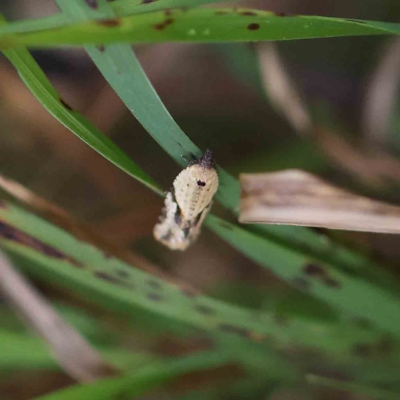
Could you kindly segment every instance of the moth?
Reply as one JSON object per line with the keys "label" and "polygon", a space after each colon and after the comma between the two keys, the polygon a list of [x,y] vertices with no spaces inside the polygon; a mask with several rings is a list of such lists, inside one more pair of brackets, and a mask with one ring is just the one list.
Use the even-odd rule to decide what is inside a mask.
{"label": "moth", "polygon": [[174,181],[172,189],[166,194],[165,203],[159,223],[156,224],[153,231],[154,237],[172,250],[185,250],[196,240],[200,233],[201,226],[212,205],[212,200],[218,188],[219,181],[217,172],[214,167],[214,162],[211,150],[206,150],[200,158],[190,163],[187,168],[180,172]]}

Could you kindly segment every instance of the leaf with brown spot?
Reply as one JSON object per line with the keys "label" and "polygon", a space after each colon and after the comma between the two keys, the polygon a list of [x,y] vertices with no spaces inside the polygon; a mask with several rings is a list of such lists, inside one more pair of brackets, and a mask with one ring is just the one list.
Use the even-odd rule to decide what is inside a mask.
{"label": "leaf with brown spot", "polygon": [[300,170],[287,170],[278,172],[255,174],[242,174],[240,178],[241,188],[240,213],[239,220],[243,223],[264,223],[294,225],[321,227],[335,229],[390,233],[400,233],[400,207],[387,204],[354,194],[348,191],[332,186],[316,176]]}

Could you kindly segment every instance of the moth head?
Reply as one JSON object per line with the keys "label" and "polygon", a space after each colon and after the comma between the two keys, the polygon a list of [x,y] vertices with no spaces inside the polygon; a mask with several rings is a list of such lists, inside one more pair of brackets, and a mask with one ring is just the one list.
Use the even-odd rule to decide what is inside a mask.
{"label": "moth head", "polygon": [[206,149],[202,156],[198,159],[198,165],[204,169],[210,169],[214,168],[215,164],[215,162],[213,158],[213,154],[211,150],[207,149]]}

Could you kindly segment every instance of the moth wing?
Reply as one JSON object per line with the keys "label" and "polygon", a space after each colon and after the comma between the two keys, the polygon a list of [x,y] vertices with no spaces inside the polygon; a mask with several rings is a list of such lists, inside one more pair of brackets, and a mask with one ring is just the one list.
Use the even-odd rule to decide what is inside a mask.
{"label": "moth wing", "polygon": [[210,203],[218,188],[218,176],[216,170],[212,168],[208,169],[205,169],[197,164],[195,164],[182,171],[176,178],[173,184],[177,203],[181,210],[183,216],[186,220],[190,221],[196,218]]}

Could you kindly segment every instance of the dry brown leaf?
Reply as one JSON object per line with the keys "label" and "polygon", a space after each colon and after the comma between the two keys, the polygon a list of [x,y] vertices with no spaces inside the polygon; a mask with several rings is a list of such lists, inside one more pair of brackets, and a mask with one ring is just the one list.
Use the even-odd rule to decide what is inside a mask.
{"label": "dry brown leaf", "polygon": [[298,170],[287,170],[279,172],[254,174],[241,174],[240,179],[241,189],[240,212],[239,221],[243,223],[264,223],[308,226],[347,230],[389,233],[400,233],[400,208],[354,194],[348,191],[333,186],[319,178],[306,172]]}

